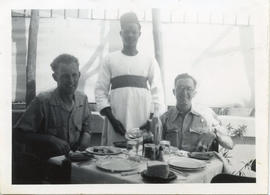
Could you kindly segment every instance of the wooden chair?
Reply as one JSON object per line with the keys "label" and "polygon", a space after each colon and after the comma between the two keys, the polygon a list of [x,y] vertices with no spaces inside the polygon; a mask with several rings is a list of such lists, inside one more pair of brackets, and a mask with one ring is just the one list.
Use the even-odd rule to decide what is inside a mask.
{"label": "wooden chair", "polygon": [[102,133],[104,125],[104,118],[97,113],[93,113],[91,116],[91,121],[90,125],[91,131],[92,132],[91,135],[91,141],[90,146],[94,146],[101,145],[101,141]]}

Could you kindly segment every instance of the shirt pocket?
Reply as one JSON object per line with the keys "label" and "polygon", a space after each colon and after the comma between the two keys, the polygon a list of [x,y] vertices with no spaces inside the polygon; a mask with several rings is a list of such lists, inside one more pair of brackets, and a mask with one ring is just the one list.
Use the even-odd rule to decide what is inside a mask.
{"label": "shirt pocket", "polygon": [[178,129],[170,129],[165,132],[165,137],[164,135],[165,140],[171,141],[170,142],[170,144],[175,147],[178,147],[179,143],[179,137],[178,139],[179,134]]}
{"label": "shirt pocket", "polygon": [[191,133],[202,134],[207,132],[207,129],[197,128],[190,128],[190,131]]}
{"label": "shirt pocket", "polygon": [[195,117],[193,120],[189,130],[190,130],[191,133],[202,134],[208,132],[209,130],[208,126],[205,120],[206,119],[204,119],[200,117]]}

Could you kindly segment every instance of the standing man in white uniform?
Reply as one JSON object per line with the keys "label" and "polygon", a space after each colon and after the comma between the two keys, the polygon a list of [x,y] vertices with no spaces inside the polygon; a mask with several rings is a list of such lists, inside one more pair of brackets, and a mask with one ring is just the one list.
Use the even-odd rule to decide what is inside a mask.
{"label": "standing man in white uniform", "polygon": [[140,127],[146,123],[150,116],[159,117],[164,106],[164,97],[159,66],[154,57],[150,57],[138,51],[136,47],[137,46],[137,42],[141,34],[141,27],[135,13],[130,12],[121,16],[120,20],[121,28],[120,34],[123,44],[123,50],[110,53],[106,58],[101,68],[95,90],[95,96],[98,109],[103,116],[106,116],[105,125],[102,136],[102,145],[113,145],[114,142],[119,141],[124,141],[126,131],[131,129]]}

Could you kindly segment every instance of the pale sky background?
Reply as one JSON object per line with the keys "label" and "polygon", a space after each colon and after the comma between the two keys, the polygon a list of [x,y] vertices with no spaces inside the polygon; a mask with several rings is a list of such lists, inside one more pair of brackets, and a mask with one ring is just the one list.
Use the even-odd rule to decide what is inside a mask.
{"label": "pale sky background", "polygon": [[[162,39],[163,46],[166,105],[175,105],[175,99],[172,94],[173,80],[177,74],[187,72],[193,75],[198,81],[198,93],[194,100],[197,103],[215,107],[232,106],[254,107],[254,70],[256,53],[263,49],[267,45],[255,40],[255,34],[261,30],[258,21],[258,10],[262,5],[259,0],[250,1],[242,0],[206,0],[202,1],[196,0],[184,0],[180,1],[168,1],[179,6],[175,9],[161,8],[161,21],[170,21],[170,12],[173,19],[181,22],[170,24],[164,22],[161,26]],[[94,87],[97,76],[95,68],[99,66],[103,58],[107,53],[121,48],[121,42],[119,34],[119,21],[92,20],[76,18],[76,10],[67,10],[67,19],[63,19],[63,10],[54,10],[54,18],[40,18],[37,54],[37,93],[51,88],[55,86],[49,65],[54,57],[62,53],[69,53],[78,57],[80,62],[83,76],[90,74],[84,84],[82,76],[79,88],[87,94],[90,102],[94,102]],[[22,18],[13,18],[13,40],[12,47],[13,53],[12,58],[13,64],[12,91],[12,100],[23,101],[25,94],[25,68],[26,50],[29,22],[27,18],[22,26]],[[141,52],[145,52],[154,56],[153,40],[151,18],[151,10],[136,8],[120,9],[120,14],[130,10],[137,12],[139,17],[143,17],[143,12],[146,11],[146,22],[142,22],[142,35],[139,40],[138,47]],[[104,40],[107,33],[109,37],[102,50],[101,50],[88,68],[82,69],[95,53],[97,47]],[[94,18],[104,18],[104,8],[94,9]],[[117,9],[106,9],[107,18],[115,18]],[[90,17],[89,10],[81,10],[81,16]],[[48,16],[48,10],[43,10],[39,12],[41,16]],[[16,11],[22,13],[21,9]]]}

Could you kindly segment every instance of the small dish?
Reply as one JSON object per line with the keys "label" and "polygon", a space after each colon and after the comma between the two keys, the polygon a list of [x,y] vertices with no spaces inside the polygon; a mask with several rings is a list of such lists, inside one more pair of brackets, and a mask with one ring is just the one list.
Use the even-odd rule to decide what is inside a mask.
{"label": "small dish", "polygon": [[75,153],[70,153],[69,155],[69,159],[73,162],[78,162],[91,160],[94,156],[90,154],[90,155],[85,153],[73,152]]}
{"label": "small dish", "polygon": [[177,177],[177,176],[174,172],[170,171],[168,177],[166,178],[153,177],[148,175],[147,172],[147,170],[145,170],[141,172],[141,176],[142,176],[144,180],[150,183],[168,183],[176,179]]}
{"label": "small dish", "polygon": [[202,160],[207,160],[211,159],[214,155],[214,153],[212,152],[192,152],[188,154],[188,157],[197,159]]}

